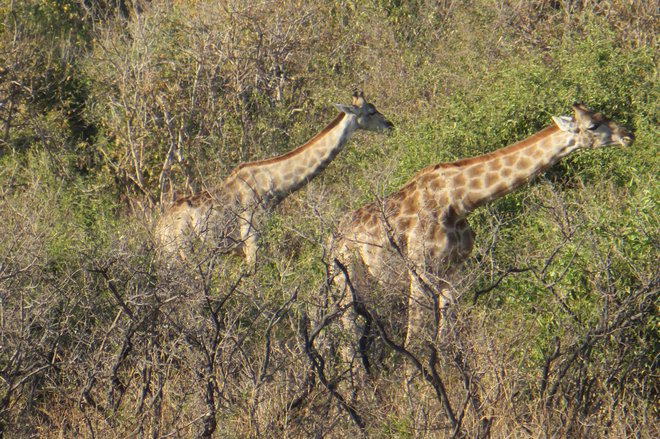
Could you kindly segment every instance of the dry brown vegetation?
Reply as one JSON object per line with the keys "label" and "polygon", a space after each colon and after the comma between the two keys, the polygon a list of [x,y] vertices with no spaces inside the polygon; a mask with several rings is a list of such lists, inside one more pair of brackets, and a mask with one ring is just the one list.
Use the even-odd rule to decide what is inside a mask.
{"label": "dry brown vegetation", "polygon": [[[521,437],[660,437],[658,414],[658,167],[657,1],[438,1],[422,0],[312,1],[8,0],[1,2],[0,67],[0,437]],[[374,329],[370,347],[372,374],[352,376],[327,345],[347,338],[337,327],[328,276],[335,269],[326,254],[326,241],[340,215],[397,188],[423,166],[489,151],[529,135],[550,123],[550,115],[566,114],[576,98],[635,129],[636,143],[628,150],[615,149],[572,157],[523,190],[478,211],[471,221],[478,235],[473,257],[452,283],[458,297],[454,325],[446,337],[411,354],[401,344],[405,308],[384,316],[377,308],[361,310]],[[247,276],[241,261],[203,246],[183,262],[162,255],[150,232],[161,206],[179,195],[214,186],[237,164],[283,153],[313,135],[333,117],[332,102],[345,103],[358,86],[398,128],[388,139],[357,135],[323,175],[284,202],[264,226],[258,270]],[[402,383],[406,364],[419,372],[412,384]],[[380,296],[397,301],[390,291]]]}

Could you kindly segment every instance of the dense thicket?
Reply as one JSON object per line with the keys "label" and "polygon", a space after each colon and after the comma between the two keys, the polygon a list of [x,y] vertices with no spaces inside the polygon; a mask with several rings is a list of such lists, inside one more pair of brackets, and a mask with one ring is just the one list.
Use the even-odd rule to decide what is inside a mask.
{"label": "dense thicket", "polygon": [[[343,437],[360,432],[376,437],[658,437],[658,168],[657,1],[447,1],[413,0],[170,1],[6,0],[0,3],[0,432],[10,437],[260,437]],[[327,238],[340,215],[397,188],[423,166],[492,151],[547,127],[553,115],[567,114],[577,99],[634,129],[637,142],[630,148],[588,152],[569,158],[524,189],[480,210],[470,220],[478,236],[473,256],[453,284],[458,294],[455,337],[432,348],[419,362],[433,378],[402,386],[405,356],[395,349],[383,348],[372,380],[353,383],[309,337],[316,331],[324,338],[338,336],[336,328],[314,326],[326,310]],[[180,195],[215,186],[236,164],[284,153],[309,138],[334,117],[333,102],[348,103],[353,89],[359,87],[398,128],[387,138],[359,134],[320,177],[281,205],[265,225],[257,272],[247,276],[240,260],[202,250],[181,263],[162,256],[150,233],[161,206]]]}

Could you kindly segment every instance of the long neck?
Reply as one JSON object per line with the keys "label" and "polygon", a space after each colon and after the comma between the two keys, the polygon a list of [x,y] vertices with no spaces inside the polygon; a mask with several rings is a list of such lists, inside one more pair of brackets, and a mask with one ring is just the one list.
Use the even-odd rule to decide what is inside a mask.
{"label": "long neck", "polygon": [[327,166],[343,148],[347,141],[357,128],[355,117],[342,112],[320,132],[304,144],[286,154],[273,158],[254,162],[241,165],[235,169],[225,181],[240,180],[249,186],[251,191],[264,207],[274,206],[287,196],[304,186],[327,167]]}
{"label": "long neck", "polygon": [[517,143],[485,155],[448,164],[437,165],[432,172],[445,180],[444,185],[449,201],[458,214],[463,216],[480,206],[502,197],[527,183],[535,176],[543,172],[562,158],[577,148],[574,135],[562,131],[553,125]]}

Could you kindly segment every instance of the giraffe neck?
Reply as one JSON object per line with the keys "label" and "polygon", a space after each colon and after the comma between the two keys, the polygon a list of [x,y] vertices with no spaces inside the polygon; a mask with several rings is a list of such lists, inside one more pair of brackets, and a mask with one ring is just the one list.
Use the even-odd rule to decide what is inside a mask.
{"label": "giraffe neck", "polygon": [[247,187],[251,197],[259,202],[262,207],[267,208],[273,207],[287,196],[307,184],[325,168],[343,148],[347,141],[357,128],[356,117],[342,112],[319,133],[303,145],[283,155],[269,159],[249,163],[238,166],[225,181],[225,186],[235,185],[236,181]]}
{"label": "giraffe neck", "polygon": [[444,180],[443,186],[449,190],[444,195],[459,216],[465,216],[478,207],[502,197],[527,183],[535,176],[541,173],[578,147],[575,136],[560,130],[553,125],[517,143],[485,155],[447,164],[436,165],[432,171],[436,177]]}

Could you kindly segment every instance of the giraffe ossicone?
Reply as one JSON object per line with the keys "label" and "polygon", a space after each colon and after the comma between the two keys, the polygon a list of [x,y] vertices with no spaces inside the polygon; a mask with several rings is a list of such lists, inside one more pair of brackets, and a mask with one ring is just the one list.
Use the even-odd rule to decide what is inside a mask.
{"label": "giraffe ossicone", "polygon": [[[555,124],[519,142],[482,156],[428,166],[417,173],[399,190],[380,201],[368,204],[346,215],[340,223],[332,239],[331,258],[340,262],[349,275],[337,274],[334,279],[339,306],[347,309],[342,318],[345,329],[365,336],[365,329],[350,304],[353,299],[373,307],[378,298],[373,296],[375,290],[397,294],[402,306],[407,307],[405,346],[420,340],[422,327],[435,328],[431,338],[436,339],[453,301],[451,286],[448,281],[453,271],[470,255],[475,237],[466,219],[474,209],[502,197],[520,187],[570,153],[579,149],[618,145],[629,146],[634,140],[633,134],[625,128],[578,103],[573,105],[574,116],[553,117]],[[353,345],[341,349],[346,361],[350,361],[364,343],[353,340]],[[354,288],[355,299],[347,284],[348,279]]]}
{"label": "giraffe ossicone", "polygon": [[344,147],[349,138],[358,130],[377,132],[387,132],[394,126],[371,103],[367,102],[362,92],[354,92],[351,105],[335,105],[340,112],[326,127],[304,144],[278,157],[241,164],[234,169],[215,191],[204,191],[192,196],[179,199],[165,211],[157,226],[157,234],[164,249],[170,254],[177,253],[184,258],[194,242],[206,242],[221,253],[236,252],[242,255],[253,269],[256,262],[260,218],[275,207],[286,197],[304,186],[325,169],[328,165]]}

